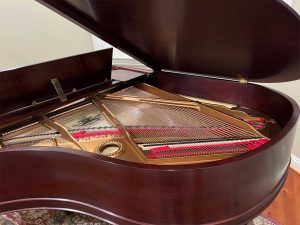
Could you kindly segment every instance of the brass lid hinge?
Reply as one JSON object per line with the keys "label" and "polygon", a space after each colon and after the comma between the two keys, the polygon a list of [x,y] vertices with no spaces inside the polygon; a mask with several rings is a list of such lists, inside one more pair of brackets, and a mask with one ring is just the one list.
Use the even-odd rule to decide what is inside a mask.
{"label": "brass lid hinge", "polygon": [[239,83],[246,84],[248,83],[248,78],[246,76],[239,74],[238,73],[238,77],[237,75]]}
{"label": "brass lid hinge", "polygon": [[56,78],[52,79],[51,78],[51,83],[52,83],[56,91],[61,102],[67,101],[67,98],[58,79]]}

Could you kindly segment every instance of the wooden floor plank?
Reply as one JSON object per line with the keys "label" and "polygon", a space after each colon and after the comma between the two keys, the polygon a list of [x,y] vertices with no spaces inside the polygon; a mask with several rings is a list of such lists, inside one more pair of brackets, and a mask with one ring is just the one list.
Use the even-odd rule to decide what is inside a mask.
{"label": "wooden floor plank", "polygon": [[286,182],[283,188],[279,194],[273,202],[262,214],[265,215],[284,225],[300,225],[300,173],[299,173],[292,169],[290,169],[288,177]]}

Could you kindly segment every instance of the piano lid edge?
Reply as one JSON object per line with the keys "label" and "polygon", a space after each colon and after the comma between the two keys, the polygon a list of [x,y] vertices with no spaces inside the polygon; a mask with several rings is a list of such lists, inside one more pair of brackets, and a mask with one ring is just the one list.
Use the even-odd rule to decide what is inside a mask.
{"label": "piano lid edge", "polygon": [[45,0],[36,0],[67,18],[138,60],[156,71],[163,69],[181,71],[200,74],[211,74],[235,79],[240,74],[252,81],[259,82],[282,82],[300,79],[300,17],[286,4],[280,0],[254,1],[223,1],[219,0],[213,1],[194,1],[188,0],[171,2],[154,0],[148,1],[121,0],[109,1],[100,0],[78,1],[63,0],[59,1]]}

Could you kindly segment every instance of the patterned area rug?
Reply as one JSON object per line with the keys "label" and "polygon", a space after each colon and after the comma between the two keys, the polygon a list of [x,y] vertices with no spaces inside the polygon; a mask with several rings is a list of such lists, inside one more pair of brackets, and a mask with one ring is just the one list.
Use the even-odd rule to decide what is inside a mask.
{"label": "patterned area rug", "polygon": [[[69,213],[64,211],[54,210],[23,210],[25,211],[13,212],[0,215],[0,225],[110,225],[107,223],[99,220],[82,214],[76,213]],[[272,221],[263,216],[259,216],[252,221],[249,225],[280,225]]]}

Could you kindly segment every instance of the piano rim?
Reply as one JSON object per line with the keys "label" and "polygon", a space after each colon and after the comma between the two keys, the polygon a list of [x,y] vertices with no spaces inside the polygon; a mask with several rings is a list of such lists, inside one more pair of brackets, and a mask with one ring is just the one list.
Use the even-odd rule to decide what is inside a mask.
{"label": "piano rim", "polygon": [[[255,204],[250,207],[248,202],[243,203],[247,210],[239,213],[240,208],[233,210],[235,214],[225,218],[217,218],[216,224],[235,224],[248,221],[267,207],[277,194],[282,187],[286,178],[290,160],[291,146],[296,124],[299,114],[299,108],[297,104],[294,100],[282,93],[254,84],[233,84],[246,86],[241,86],[246,92],[247,86],[251,88],[267,90],[273,95],[283,97],[285,101],[292,107],[287,121],[281,131],[272,139],[267,143],[254,151],[247,152],[243,154],[230,158],[218,161],[202,163],[182,165],[156,165],[136,163],[121,160],[98,155],[92,153],[63,148],[47,147],[30,147],[1,149],[0,154],[0,159],[20,153],[22,155],[32,157],[32,153],[45,157],[52,156],[59,158],[62,156],[66,157],[70,157],[78,162],[91,162],[84,164],[88,167],[90,163],[96,163],[98,167],[113,168],[117,170],[134,171],[134,174],[126,175],[137,176],[136,173],[151,176],[158,174],[156,179],[167,179],[167,175],[176,173],[176,178],[185,182],[176,184],[175,188],[183,184],[192,185],[197,182],[190,178],[189,175],[195,174],[202,179],[207,179],[208,174],[212,174],[216,177],[222,178],[232,170],[237,171],[243,168],[251,168],[251,163],[255,164],[255,167],[262,166],[270,171],[260,171],[265,173],[254,178],[249,172],[247,175],[251,180],[239,187],[246,191],[249,184],[263,183],[267,175],[271,175],[272,182],[257,193],[252,194],[255,198]],[[16,197],[19,200],[5,201],[0,202],[0,212],[31,208],[47,208],[64,209],[81,212],[111,222],[124,224],[149,223],[149,218],[143,219],[142,214],[138,212],[133,213],[129,211],[122,214],[117,207],[112,210],[100,210],[99,201],[92,204],[93,208],[85,209],[86,202],[83,201],[73,200],[79,197],[75,196],[72,201],[78,202],[78,206],[71,206],[70,199],[61,197],[69,191],[64,189],[61,193],[57,194],[57,198],[53,197],[49,198],[49,203],[43,202],[39,202],[38,198],[21,199]],[[270,158],[278,163],[275,168],[269,168],[262,162]],[[170,223],[183,222],[171,217]],[[13,171],[15,165],[8,165],[7,170]],[[234,83],[230,81],[223,81],[215,80],[211,83],[225,82]],[[136,79],[142,81],[149,78],[143,76]],[[166,222],[165,218],[152,218],[161,220],[158,222]],[[174,187],[162,183],[173,191]],[[206,79],[208,78],[192,77],[198,80]],[[201,222],[201,216],[197,216],[196,220]],[[193,200],[193,206],[199,204]],[[156,215],[150,213],[146,216],[151,216]],[[72,176],[76,176],[72,169]],[[33,188],[35,184],[29,184]],[[223,216],[219,212],[218,217]],[[21,171],[19,177],[23,176]],[[123,190],[125,195],[127,190]],[[41,196],[46,195],[41,192]],[[257,199],[259,195],[261,199]],[[187,175],[187,180],[184,180]],[[226,189],[229,189],[228,184]],[[187,79],[182,77],[180,79]],[[220,174],[220,167],[222,167]],[[258,172],[259,169],[255,168]],[[53,179],[56,179],[54,175]]]}
{"label": "piano rim", "polygon": [[[190,169],[195,168],[203,168],[207,167],[223,165],[245,159],[246,158],[251,157],[259,153],[268,149],[268,148],[281,141],[297,123],[298,117],[299,119],[300,109],[298,105],[295,100],[283,93],[279,91],[275,90],[256,84],[249,83],[247,84],[240,84],[241,86],[245,85],[245,88],[251,86],[255,89],[261,88],[269,91],[274,93],[279,96],[283,97],[292,107],[293,111],[288,121],[284,125],[276,136],[266,143],[253,151],[249,151],[239,155],[225,159],[220,160],[216,161],[197,163],[193,164],[173,165],[163,165],[147,164],[131,162],[110,157],[102,156],[101,155],[84,151],[77,151],[73,149],[69,148],[57,147],[28,147],[4,148],[0,149],[0,153],[8,151],[21,151],[31,149],[37,151],[51,151],[64,152],[73,154],[85,157],[90,157],[95,156],[102,160],[112,163],[127,166],[134,166],[142,168],[146,168],[165,167],[170,167],[170,169],[174,167],[178,167]],[[184,77],[189,77],[196,80],[197,79],[203,80],[205,81],[210,80],[213,82],[220,83],[236,84],[237,82],[200,77],[192,75],[186,75],[182,76],[175,73],[165,72],[159,72],[158,74],[169,74],[179,77],[179,79],[184,79]],[[149,77],[145,74],[143,75],[129,80],[129,82],[134,81],[149,83],[148,81]],[[235,104],[233,101],[229,103]],[[273,119],[278,120],[274,116]],[[150,84],[157,87],[157,85]],[[161,89],[165,90],[164,88]]]}
{"label": "piano rim", "polygon": [[[69,148],[57,147],[12,147],[4,148],[0,149],[0,153],[7,151],[21,151],[30,149],[34,149],[36,151],[51,151],[64,152],[73,154],[85,157],[99,157],[99,159],[112,163],[125,166],[133,166],[141,168],[148,168],[163,167],[167,169],[174,169],[174,167],[179,167],[188,169],[199,168],[203,168],[223,165],[234,162],[242,160],[260,153],[261,152],[266,150],[270,147],[279,142],[284,138],[297,123],[298,117],[299,119],[300,109],[298,105],[295,100],[283,93],[279,91],[275,90],[256,84],[249,83],[247,84],[241,84],[239,85],[251,86],[255,89],[260,88],[270,91],[281,97],[291,105],[293,110],[288,121],[284,125],[276,136],[263,145],[253,151],[249,151],[239,155],[220,160],[207,162],[197,163],[191,164],[169,165],[163,165],[147,164],[131,162],[110,157],[102,156],[98,154],[92,153],[85,151],[80,151],[73,149]],[[235,84],[236,82],[214,79],[203,77],[199,77],[192,75],[179,75],[179,76],[175,73],[170,73],[182,79],[185,77],[190,77],[195,80],[198,79],[206,81],[209,80],[218,83],[222,83]],[[148,75],[143,75],[136,78],[134,78],[126,82],[126,83],[137,80],[139,82],[143,82],[148,83]],[[167,74],[170,72],[162,72],[162,74]],[[150,84],[156,87],[158,85]],[[229,103],[235,104],[233,101]],[[277,119],[273,117],[273,119]],[[165,90],[164,88],[161,89]]]}

